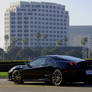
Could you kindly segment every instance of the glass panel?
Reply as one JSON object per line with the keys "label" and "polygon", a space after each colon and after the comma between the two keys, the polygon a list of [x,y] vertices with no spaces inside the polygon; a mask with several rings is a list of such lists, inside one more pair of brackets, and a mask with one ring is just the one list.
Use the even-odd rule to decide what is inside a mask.
{"label": "glass panel", "polygon": [[40,66],[44,64],[45,64],[46,60],[46,58],[39,58],[30,63],[32,67],[33,66]]}

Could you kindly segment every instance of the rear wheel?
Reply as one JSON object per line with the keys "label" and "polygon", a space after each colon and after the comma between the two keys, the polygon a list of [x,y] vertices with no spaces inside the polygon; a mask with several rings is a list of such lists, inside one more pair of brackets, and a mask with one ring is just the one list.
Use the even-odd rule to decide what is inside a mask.
{"label": "rear wheel", "polygon": [[52,79],[51,80],[53,85],[58,86],[60,86],[62,82],[62,71],[61,73],[60,69],[56,69],[56,71],[55,69],[52,75]]}
{"label": "rear wheel", "polygon": [[23,84],[24,82],[22,76],[22,72],[21,74],[20,70],[14,70],[13,74],[11,75],[13,75],[13,79],[14,83],[19,84]]}

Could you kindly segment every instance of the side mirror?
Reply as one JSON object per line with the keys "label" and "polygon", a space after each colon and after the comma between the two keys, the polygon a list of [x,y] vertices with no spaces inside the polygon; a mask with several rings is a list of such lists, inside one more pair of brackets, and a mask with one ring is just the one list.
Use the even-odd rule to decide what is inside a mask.
{"label": "side mirror", "polygon": [[26,65],[29,67],[31,67],[29,63],[30,62],[25,62],[25,66]]}
{"label": "side mirror", "polygon": [[28,64],[27,60],[26,62],[24,62],[25,65],[29,65]]}

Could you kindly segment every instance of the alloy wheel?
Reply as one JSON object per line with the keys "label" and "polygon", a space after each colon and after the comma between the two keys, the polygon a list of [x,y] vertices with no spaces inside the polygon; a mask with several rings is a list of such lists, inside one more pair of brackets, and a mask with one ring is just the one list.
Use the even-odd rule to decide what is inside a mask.
{"label": "alloy wheel", "polygon": [[57,69],[53,72],[52,77],[52,83],[57,86],[61,85],[62,81],[62,74],[60,70],[58,69]]}

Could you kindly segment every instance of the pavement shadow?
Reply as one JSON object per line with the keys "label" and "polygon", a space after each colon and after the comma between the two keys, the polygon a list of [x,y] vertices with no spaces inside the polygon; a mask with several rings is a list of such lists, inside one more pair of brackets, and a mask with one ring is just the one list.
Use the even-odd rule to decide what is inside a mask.
{"label": "pavement shadow", "polygon": [[92,84],[86,84],[83,82],[76,82],[72,83],[66,83],[61,86],[65,87],[92,87]]}
{"label": "pavement shadow", "polygon": [[31,85],[44,86],[54,86],[48,83],[40,82],[27,82],[21,85]]}
{"label": "pavement shadow", "polygon": [[[81,82],[82,83],[79,82],[75,82],[77,83],[65,83],[60,86],[57,87],[92,87],[92,84],[85,84]],[[47,83],[45,83],[41,82],[43,83],[37,82],[27,82],[29,83],[25,83],[21,85],[30,85],[43,86],[52,86],[54,85]]]}

